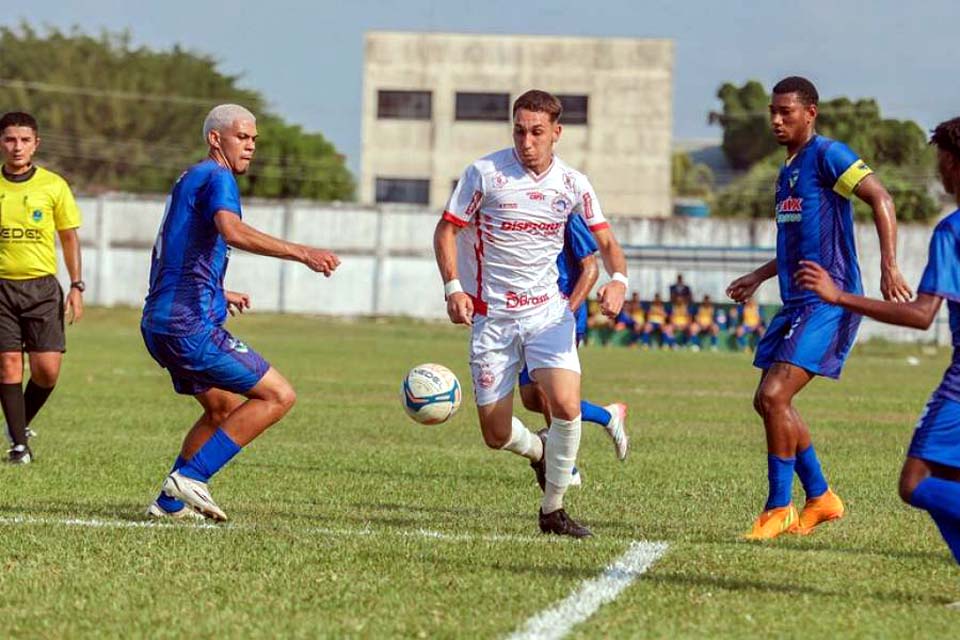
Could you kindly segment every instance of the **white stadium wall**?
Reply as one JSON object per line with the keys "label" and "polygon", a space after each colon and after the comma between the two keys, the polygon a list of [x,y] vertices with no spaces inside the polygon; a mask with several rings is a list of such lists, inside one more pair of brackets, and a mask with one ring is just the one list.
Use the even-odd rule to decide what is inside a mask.
{"label": "white stadium wall", "polygon": [[[341,256],[342,265],[329,280],[297,264],[233,251],[227,278],[227,288],[248,292],[253,296],[254,310],[347,316],[400,315],[430,319],[445,318],[441,284],[432,255],[432,233],[437,217],[434,211],[407,207],[373,207],[251,200],[244,205],[244,220],[263,231],[301,243],[332,249]],[[760,249],[738,254],[730,248],[760,247],[771,251],[775,244],[775,225],[766,221],[754,221],[682,218],[628,218],[612,221],[620,243],[629,247],[631,288],[648,300],[656,291],[666,295],[668,287],[681,272],[698,300],[705,293],[719,301],[725,300],[724,289],[731,279],[773,255]],[[81,233],[88,305],[141,307],[147,289],[151,248],[165,207],[163,198],[112,194],[98,197],[77,199],[85,218]],[[911,284],[917,283],[925,265],[930,227],[901,224],[898,253],[902,271]],[[879,255],[875,230],[870,223],[857,225],[858,247],[867,294],[878,295]],[[891,327],[865,320],[860,339],[878,336],[900,341],[949,341],[944,312],[934,329],[926,333]],[[757,297],[764,303],[778,303],[778,287],[773,280],[762,287]],[[61,263],[60,278],[66,285],[66,273]],[[668,258],[657,258],[665,247]]]}

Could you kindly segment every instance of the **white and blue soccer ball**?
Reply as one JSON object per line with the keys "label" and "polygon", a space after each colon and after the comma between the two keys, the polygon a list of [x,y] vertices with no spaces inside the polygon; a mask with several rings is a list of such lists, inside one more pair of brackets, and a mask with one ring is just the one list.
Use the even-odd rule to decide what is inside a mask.
{"label": "white and blue soccer ball", "polygon": [[401,390],[401,399],[405,412],[416,422],[427,425],[431,425],[443,423],[455,414],[460,405],[462,397],[460,384],[455,374],[447,368],[439,364],[427,363],[412,368],[403,379]]}

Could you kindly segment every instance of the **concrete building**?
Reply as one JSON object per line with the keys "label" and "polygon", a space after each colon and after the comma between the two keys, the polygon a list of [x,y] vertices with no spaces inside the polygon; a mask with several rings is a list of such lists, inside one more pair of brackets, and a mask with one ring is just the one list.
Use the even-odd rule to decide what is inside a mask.
{"label": "concrete building", "polygon": [[363,203],[404,202],[442,208],[458,176],[470,162],[488,153],[511,145],[510,110],[513,99],[530,88],[540,88],[560,96],[564,104],[563,133],[556,152],[566,161],[589,176],[607,213],[616,216],[665,216],[671,213],[670,176],[673,44],[667,40],[374,32],[366,34],[363,100],[363,139],[360,196]]}

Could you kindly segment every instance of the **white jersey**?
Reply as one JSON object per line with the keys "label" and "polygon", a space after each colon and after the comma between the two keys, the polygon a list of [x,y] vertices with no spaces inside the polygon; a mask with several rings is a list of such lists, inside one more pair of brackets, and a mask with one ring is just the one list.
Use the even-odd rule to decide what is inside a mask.
{"label": "white jersey", "polygon": [[595,193],[587,178],[554,156],[551,166],[539,177],[525,168],[511,147],[486,156],[466,168],[449,201],[442,218],[464,229],[457,236],[458,276],[465,291],[473,300],[475,313],[492,317],[521,317],[533,314],[559,295],[557,257],[563,248],[565,227],[569,214],[580,214],[593,232],[608,227]]}

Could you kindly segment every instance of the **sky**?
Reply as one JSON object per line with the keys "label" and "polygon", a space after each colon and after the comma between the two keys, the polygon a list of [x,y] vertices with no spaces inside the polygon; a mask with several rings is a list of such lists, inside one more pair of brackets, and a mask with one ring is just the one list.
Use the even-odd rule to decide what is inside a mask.
{"label": "sky", "polygon": [[347,156],[350,168],[356,173],[361,145],[361,100],[364,33],[371,30],[668,38],[675,42],[674,83],[674,140],[721,137],[719,127],[707,125],[707,114],[720,106],[714,95],[721,83],[758,79],[768,87],[785,75],[804,75],[814,81],[823,97],[877,98],[885,117],[914,119],[927,129],[960,112],[960,82],[956,82],[956,27],[960,13],[956,0],[848,2],[813,0],[799,2],[595,0],[591,2],[564,0],[392,0],[316,0],[312,2],[243,0],[223,2],[173,0],[134,2],[127,0],[36,0],[5,6],[0,23],[13,28],[24,20],[35,26],[78,27],[87,32],[129,30],[135,44],[166,50],[176,44],[215,57],[223,72],[241,76],[241,86],[262,92],[274,112],[310,131],[320,131]]}

